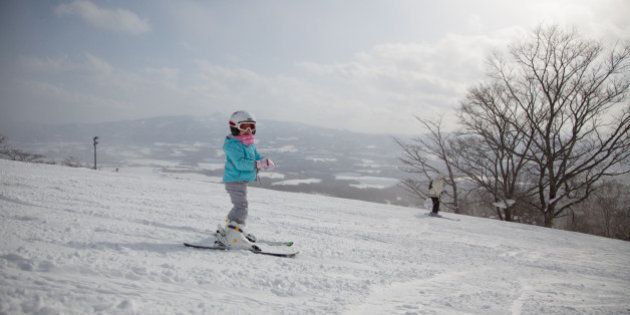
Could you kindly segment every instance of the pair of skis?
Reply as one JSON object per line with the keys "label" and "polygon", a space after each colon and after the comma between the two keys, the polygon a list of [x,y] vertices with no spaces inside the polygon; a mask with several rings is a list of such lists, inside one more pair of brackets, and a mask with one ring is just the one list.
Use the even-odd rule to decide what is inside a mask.
{"label": "pair of skis", "polygon": [[426,216],[434,218],[447,219],[445,220],[456,221],[460,221],[460,219],[456,219],[442,216],[443,215],[437,214],[431,214],[431,212],[430,212],[426,214]]}
{"label": "pair of skis", "polygon": [[[221,250],[225,251],[230,250],[230,248],[216,243],[213,245],[208,245],[188,243],[184,243],[184,246],[197,249],[208,250]],[[287,253],[275,252],[263,250],[256,250],[252,249],[248,251],[256,254],[272,256],[279,257],[292,258],[296,256],[299,252],[295,251],[296,252]],[[291,247],[294,243],[291,241],[280,241],[260,240],[256,240],[255,244],[263,244],[276,247],[280,246]]]}

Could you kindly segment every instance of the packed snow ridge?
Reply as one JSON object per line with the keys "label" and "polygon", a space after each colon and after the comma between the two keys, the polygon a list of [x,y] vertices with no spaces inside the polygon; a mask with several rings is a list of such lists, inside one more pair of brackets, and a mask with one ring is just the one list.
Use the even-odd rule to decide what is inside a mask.
{"label": "packed snow ridge", "polygon": [[425,210],[326,197],[249,188],[250,214],[247,228],[259,238],[295,241],[293,248],[270,247],[275,250],[297,250],[301,253],[293,259],[257,255],[243,251],[208,251],[185,248],[181,243],[211,241],[215,226],[222,222],[231,205],[222,185],[194,179],[177,179],[153,175],[129,174],[0,160],[0,314],[170,314],[247,313],[340,314],[630,314],[630,243],[570,232],[449,214],[444,215],[459,221],[428,217]]}

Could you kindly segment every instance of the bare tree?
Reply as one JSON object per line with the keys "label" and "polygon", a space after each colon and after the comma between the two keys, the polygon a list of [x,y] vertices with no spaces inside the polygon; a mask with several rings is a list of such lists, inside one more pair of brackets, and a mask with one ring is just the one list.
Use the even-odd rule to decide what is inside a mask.
{"label": "bare tree", "polygon": [[531,37],[510,49],[510,62],[496,54],[490,58],[491,69],[490,78],[507,91],[514,104],[507,118],[514,129],[521,133],[530,135],[526,141],[531,141],[531,147],[525,152],[513,152],[527,159],[535,190],[536,200],[530,204],[539,210],[544,217],[545,226],[552,227],[554,218],[562,215],[564,211],[585,200],[593,192],[594,184],[604,177],[627,173],[630,169],[622,164],[630,155],[630,108],[627,99],[630,83],[630,44],[605,51],[603,44],[581,38],[576,32],[565,32],[556,26],[546,27],[541,26],[534,31]]}
{"label": "bare tree", "polygon": [[475,88],[470,89],[458,112],[459,119],[464,129],[456,141],[457,146],[454,166],[479,188],[484,190],[494,198],[492,204],[496,210],[497,216],[502,220],[513,221],[514,217],[513,208],[519,205],[530,194],[532,189],[523,184],[528,164],[525,153],[531,148],[533,130],[525,126],[514,127],[522,121],[511,108],[515,106],[516,101],[504,87],[498,84],[482,84]]}
{"label": "bare tree", "polygon": [[27,162],[39,162],[44,156],[40,154],[31,153],[27,152],[14,148],[8,144],[8,141],[6,137],[0,134],[0,157],[11,160]]}
{"label": "bare tree", "polygon": [[596,206],[595,208],[599,215],[599,222],[603,236],[611,238],[620,238],[624,239],[624,235],[627,235],[630,230],[630,222],[627,220],[630,208],[630,198],[627,194],[629,187],[613,181],[614,182],[606,182],[597,189],[593,195]]}
{"label": "bare tree", "polygon": [[427,137],[417,137],[413,139],[408,143],[404,142],[399,139],[394,139],[403,150],[403,155],[400,159],[404,166],[404,169],[411,174],[416,174],[416,176],[407,178],[402,181],[403,186],[410,192],[421,200],[428,198],[428,187],[427,183],[432,179],[438,176],[444,176],[446,185],[450,188],[452,195],[448,196],[450,200],[444,201],[445,207],[452,209],[456,213],[460,213],[458,201],[458,190],[456,169],[453,166],[451,145],[452,147],[453,139],[452,134],[444,133],[442,129],[442,117],[436,121],[432,121],[416,117],[416,118],[428,131]]}
{"label": "bare tree", "polygon": [[0,134],[0,155],[3,155],[5,151],[9,149],[8,142],[7,144],[7,139],[4,135]]}
{"label": "bare tree", "polygon": [[570,220],[567,221],[566,228],[575,231],[626,240],[630,240],[630,196],[628,193],[630,187],[614,180],[612,181],[605,181],[597,186],[586,201],[570,209]]}

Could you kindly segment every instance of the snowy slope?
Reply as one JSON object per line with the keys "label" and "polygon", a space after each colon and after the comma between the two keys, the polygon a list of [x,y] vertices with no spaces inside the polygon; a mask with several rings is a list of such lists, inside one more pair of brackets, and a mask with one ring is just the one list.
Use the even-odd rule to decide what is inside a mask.
{"label": "snowy slope", "polygon": [[294,259],[261,256],[246,252],[211,252],[184,248],[181,241],[205,241],[227,212],[229,201],[222,185],[191,179],[179,179],[30,164],[0,160],[0,314],[64,314],[111,313],[115,314],[248,313],[449,314],[555,314],[594,313],[615,314],[630,313],[630,243],[556,230],[448,214],[459,221],[426,217],[423,210],[312,195],[287,193],[251,188],[249,230],[261,238],[295,241],[300,254]]}

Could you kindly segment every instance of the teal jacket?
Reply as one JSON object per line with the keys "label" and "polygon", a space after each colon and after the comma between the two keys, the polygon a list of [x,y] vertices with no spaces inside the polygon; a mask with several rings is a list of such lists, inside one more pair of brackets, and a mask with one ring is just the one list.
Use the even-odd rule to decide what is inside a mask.
{"label": "teal jacket", "polygon": [[262,156],[257,152],[255,143],[247,146],[237,139],[227,135],[223,148],[225,153],[226,159],[223,181],[227,183],[230,182],[252,182],[256,180],[256,161],[262,159]]}

